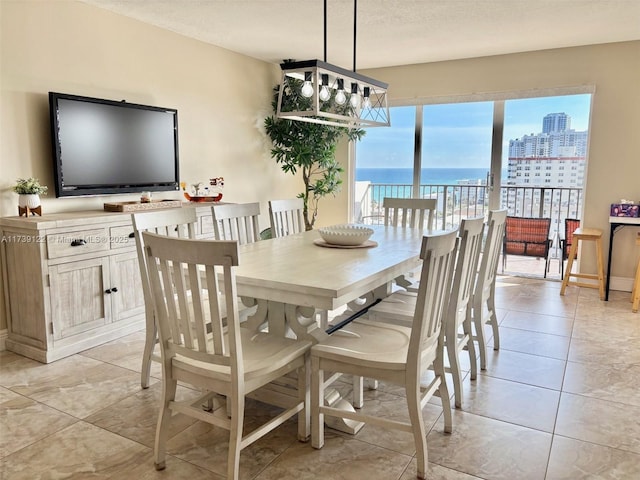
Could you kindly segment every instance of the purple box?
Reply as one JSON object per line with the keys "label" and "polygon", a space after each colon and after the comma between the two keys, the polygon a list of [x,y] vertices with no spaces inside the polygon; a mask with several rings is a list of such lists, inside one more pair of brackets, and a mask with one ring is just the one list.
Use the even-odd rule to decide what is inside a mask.
{"label": "purple box", "polygon": [[640,217],[640,205],[636,204],[611,204],[610,212],[610,216],[617,217],[631,217],[635,218]]}

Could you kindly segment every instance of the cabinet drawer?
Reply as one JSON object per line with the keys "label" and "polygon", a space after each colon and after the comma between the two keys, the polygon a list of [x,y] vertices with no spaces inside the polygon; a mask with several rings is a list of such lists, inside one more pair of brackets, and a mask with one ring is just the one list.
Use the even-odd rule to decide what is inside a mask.
{"label": "cabinet drawer", "polygon": [[126,226],[110,227],[110,249],[117,249],[129,247],[135,247],[135,239],[133,236],[133,226],[130,225]]}
{"label": "cabinet drawer", "polygon": [[48,255],[49,259],[71,256],[96,252],[108,251],[110,247],[109,240],[106,229],[100,229],[85,230],[56,234],[51,234],[46,236],[46,240]]}

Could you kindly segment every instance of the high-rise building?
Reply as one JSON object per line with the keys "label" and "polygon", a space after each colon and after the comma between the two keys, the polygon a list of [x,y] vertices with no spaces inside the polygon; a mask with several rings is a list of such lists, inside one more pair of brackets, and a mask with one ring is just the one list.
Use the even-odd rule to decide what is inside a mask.
{"label": "high-rise building", "polygon": [[514,139],[509,141],[509,149],[508,166],[506,184],[516,186],[545,187],[564,187],[583,188],[588,140],[588,130],[579,132],[570,129],[571,117],[564,113],[550,113],[543,118],[542,133],[525,135],[521,138]]}
{"label": "high-rise building", "polygon": [[570,129],[571,118],[563,112],[561,113],[551,113],[547,115],[543,118],[543,126],[542,133],[563,132]]}

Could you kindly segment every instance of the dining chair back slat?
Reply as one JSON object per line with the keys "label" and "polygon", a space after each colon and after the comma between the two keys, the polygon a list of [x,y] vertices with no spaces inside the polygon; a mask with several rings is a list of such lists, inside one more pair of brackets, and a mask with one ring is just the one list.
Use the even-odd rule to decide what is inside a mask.
{"label": "dining chair back slat", "polygon": [[133,213],[131,216],[136,247],[144,300],[145,304],[145,343],[142,362],[141,379],[142,388],[147,388],[149,385],[151,362],[160,360],[159,356],[153,353],[157,342],[157,327],[154,315],[150,284],[144,251],[144,241],[141,233],[146,231],[170,237],[187,238],[195,238],[197,217],[195,209],[187,208],[181,209],[168,209],[160,211]]}
{"label": "dining chair back slat", "polygon": [[271,231],[273,239],[305,231],[305,224],[303,218],[304,201],[300,198],[276,200],[269,200],[269,208]]}
{"label": "dining chair back slat", "polygon": [[260,214],[260,204],[256,202],[255,203],[239,204],[220,204],[212,206],[213,221],[216,240],[236,240],[242,245],[259,241],[260,237],[258,218]]}

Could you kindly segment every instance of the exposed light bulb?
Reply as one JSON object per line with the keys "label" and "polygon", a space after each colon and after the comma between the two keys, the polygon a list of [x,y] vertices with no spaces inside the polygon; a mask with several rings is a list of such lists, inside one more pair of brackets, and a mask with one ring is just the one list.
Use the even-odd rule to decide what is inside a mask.
{"label": "exposed light bulb", "polygon": [[321,74],[321,78],[322,86],[319,95],[320,100],[325,101],[325,102],[329,100],[331,96],[331,93],[328,84],[328,74]]}
{"label": "exposed light bulb", "polygon": [[344,80],[342,79],[337,79],[338,89],[335,96],[335,100],[338,105],[343,105],[345,104],[347,99],[344,90]]}
{"label": "exposed light bulb", "polygon": [[325,102],[329,100],[331,96],[330,90],[329,90],[328,86],[322,86],[321,91],[320,89],[319,96],[320,100],[325,101]]}
{"label": "exposed light bulb", "polygon": [[360,96],[358,92],[358,87],[357,83],[351,83],[351,87],[350,104],[352,108],[356,109],[359,107],[360,103]]}
{"label": "exposed light bulb", "polygon": [[304,81],[300,92],[302,96],[308,98],[312,96],[314,92],[314,90],[311,82],[312,78],[312,72],[305,72],[305,81]]}
{"label": "exposed light bulb", "polygon": [[366,109],[370,109],[372,105],[371,106],[370,93],[370,87],[364,87],[363,90],[363,108]]}

